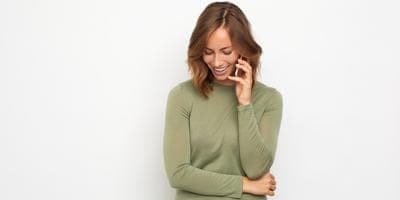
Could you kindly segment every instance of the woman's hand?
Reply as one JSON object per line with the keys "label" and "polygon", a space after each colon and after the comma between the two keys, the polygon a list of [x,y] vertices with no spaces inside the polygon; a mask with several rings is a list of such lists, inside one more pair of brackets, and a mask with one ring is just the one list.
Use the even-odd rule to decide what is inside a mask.
{"label": "woman's hand", "polygon": [[248,179],[247,177],[243,177],[243,192],[258,195],[266,195],[273,196],[275,195],[274,191],[276,190],[276,184],[275,177],[269,172],[268,172],[258,179],[254,180]]}
{"label": "woman's hand", "polygon": [[236,67],[244,71],[244,74],[241,76],[229,76],[227,77],[231,80],[236,81],[236,94],[238,101],[239,105],[246,105],[251,103],[251,96],[252,76],[252,68],[249,63],[241,59],[238,59],[239,64],[236,64]]}

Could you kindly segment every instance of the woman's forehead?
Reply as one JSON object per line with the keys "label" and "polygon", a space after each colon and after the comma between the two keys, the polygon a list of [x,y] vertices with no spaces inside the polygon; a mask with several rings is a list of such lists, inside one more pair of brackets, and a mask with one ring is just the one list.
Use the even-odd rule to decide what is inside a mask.
{"label": "woman's forehead", "polygon": [[231,41],[230,37],[228,33],[225,29],[222,28],[218,28],[220,29],[215,30],[209,37],[207,41],[207,48],[212,49],[221,49],[229,47],[231,47]]}

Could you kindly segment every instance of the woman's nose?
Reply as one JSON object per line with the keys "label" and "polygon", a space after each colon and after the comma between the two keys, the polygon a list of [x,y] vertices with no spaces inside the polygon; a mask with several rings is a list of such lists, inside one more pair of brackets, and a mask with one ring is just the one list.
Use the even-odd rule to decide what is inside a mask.
{"label": "woman's nose", "polygon": [[212,63],[214,67],[220,67],[223,63],[221,59],[217,54],[216,56],[215,54],[214,59]]}

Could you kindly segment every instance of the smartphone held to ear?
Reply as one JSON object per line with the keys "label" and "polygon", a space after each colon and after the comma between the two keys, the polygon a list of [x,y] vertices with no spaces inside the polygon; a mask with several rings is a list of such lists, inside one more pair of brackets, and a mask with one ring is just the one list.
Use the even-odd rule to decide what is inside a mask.
{"label": "smartphone held to ear", "polygon": [[[241,70],[237,67],[236,66],[235,74],[236,78],[239,74],[239,70]],[[245,58],[244,57],[240,55],[239,58],[240,59],[245,60]],[[238,61],[237,62],[238,64]]]}
{"label": "smartphone held to ear", "polygon": [[239,68],[236,67],[235,74],[236,78],[238,76],[238,72]]}

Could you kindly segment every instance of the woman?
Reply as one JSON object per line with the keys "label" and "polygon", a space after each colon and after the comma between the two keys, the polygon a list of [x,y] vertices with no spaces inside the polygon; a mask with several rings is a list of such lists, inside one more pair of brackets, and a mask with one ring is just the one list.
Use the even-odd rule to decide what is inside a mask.
{"label": "woman", "polygon": [[[255,199],[266,199],[266,195],[273,196],[276,188],[276,182],[274,176],[269,172],[274,159],[282,114],[282,95],[275,89],[256,81],[256,75],[259,70],[259,60],[262,50],[251,35],[249,22],[239,7],[229,2],[216,2],[208,5],[201,14],[191,36],[188,52],[188,63],[192,78],[178,84],[169,91],[166,109],[164,144],[164,163],[170,185],[177,190],[175,199],[179,200],[202,199],[242,199],[246,200]],[[238,59],[242,56],[247,59]]]}

